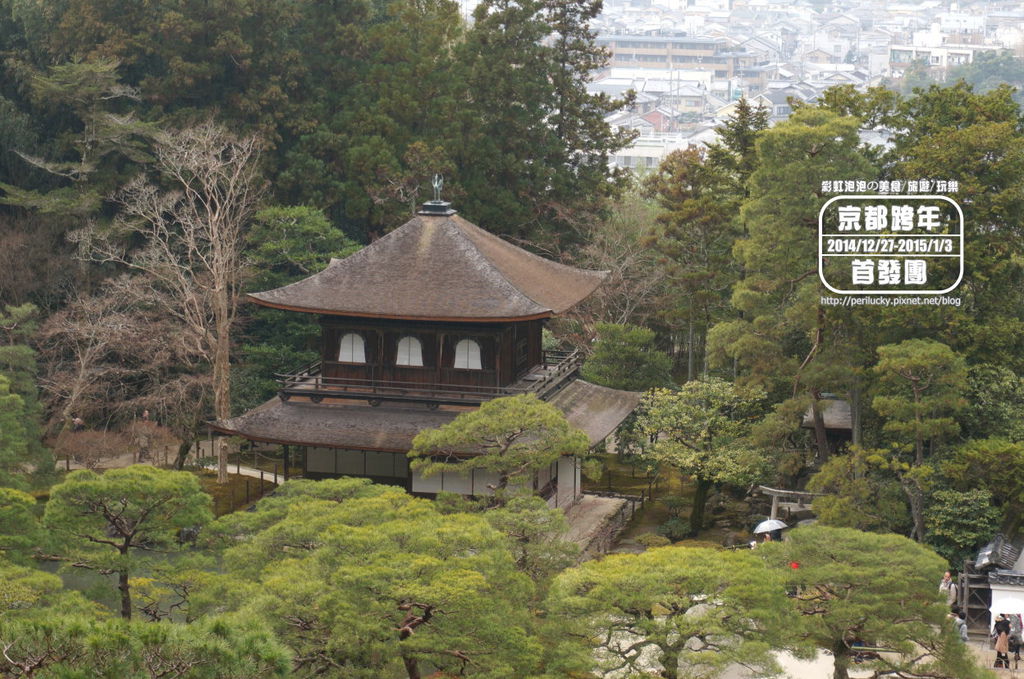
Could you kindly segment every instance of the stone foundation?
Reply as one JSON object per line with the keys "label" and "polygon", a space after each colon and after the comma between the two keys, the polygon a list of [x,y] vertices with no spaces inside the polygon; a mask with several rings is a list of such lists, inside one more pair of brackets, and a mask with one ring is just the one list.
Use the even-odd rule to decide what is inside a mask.
{"label": "stone foundation", "polygon": [[585,493],[580,501],[573,506],[567,513],[570,528],[567,538],[581,546],[580,562],[595,558],[609,552],[614,545],[616,539],[625,527],[640,504],[640,499],[626,496],[607,496]]}

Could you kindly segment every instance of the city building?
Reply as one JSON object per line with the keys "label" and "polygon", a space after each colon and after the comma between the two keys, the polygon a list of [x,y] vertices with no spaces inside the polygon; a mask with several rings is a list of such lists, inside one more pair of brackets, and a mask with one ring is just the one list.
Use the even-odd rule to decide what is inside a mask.
{"label": "city building", "polygon": [[727,39],[681,35],[668,35],[652,34],[648,35],[602,34],[596,38],[597,44],[608,49],[611,55],[609,67],[644,67],[662,69],[672,68],[713,72],[714,79],[727,79],[735,77],[738,71],[757,66],[755,53],[732,47]]}

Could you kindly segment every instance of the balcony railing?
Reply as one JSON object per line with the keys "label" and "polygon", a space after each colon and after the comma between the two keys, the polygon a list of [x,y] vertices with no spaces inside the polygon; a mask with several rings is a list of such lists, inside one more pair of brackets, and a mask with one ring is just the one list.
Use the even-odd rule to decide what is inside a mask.
{"label": "balcony railing", "polygon": [[442,405],[476,405],[495,398],[532,392],[542,399],[556,391],[577,372],[583,361],[580,351],[544,351],[541,364],[523,374],[516,382],[503,387],[396,381],[392,380],[331,377],[323,375],[321,361],[316,361],[294,372],[274,375],[280,385],[279,397],[286,401],[293,397],[305,397],[318,404],[326,398],[365,399],[374,407],[384,401],[421,402],[432,408]]}

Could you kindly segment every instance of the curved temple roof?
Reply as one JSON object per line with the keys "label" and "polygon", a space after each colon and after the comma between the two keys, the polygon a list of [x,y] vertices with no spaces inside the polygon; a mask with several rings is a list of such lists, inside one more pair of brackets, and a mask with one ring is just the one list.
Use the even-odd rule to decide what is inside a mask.
{"label": "curved temple roof", "polygon": [[284,287],[248,295],[253,302],[269,307],[314,313],[381,318],[480,321],[517,320],[541,318],[567,310],[591,294],[609,272],[577,269],[539,257],[511,244],[456,215],[434,216],[420,215],[346,259],[333,259],[325,270]]}
{"label": "curved temple roof", "polygon": [[[421,430],[439,427],[452,421],[462,410],[444,409],[433,410],[407,404],[384,404],[375,408],[360,402],[347,401],[315,403],[293,399],[285,403],[275,397],[259,407],[232,419],[211,423],[212,428],[223,433],[241,436],[248,439],[273,443],[398,452],[406,452],[411,448],[413,439]],[[639,403],[640,393],[610,389],[580,380],[575,380],[555,395],[549,402],[564,412],[568,421],[587,435],[592,447],[610,435]]]}

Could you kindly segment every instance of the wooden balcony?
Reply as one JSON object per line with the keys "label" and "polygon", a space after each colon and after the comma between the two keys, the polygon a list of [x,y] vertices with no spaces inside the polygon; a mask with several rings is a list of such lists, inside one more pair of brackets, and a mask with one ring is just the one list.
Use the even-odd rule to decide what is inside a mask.
{"label": "wooden balcony", "polygon": [[495,398],[532,392],[542,399],[547,398],[575,376],[583,362],[583,355],[577,351],[544,351],[542,364],[530,369],[515,382],[504,387],[433,383],[376,379],[356,379],[324,376],[320,360],[291,373],[274,375],[280,385],[279,396],[283,402],[298,396],[318,403],[327,398],[364,399],[374,406],[386,401],[425,403],[429,409],[443,405],[476,405]]}

